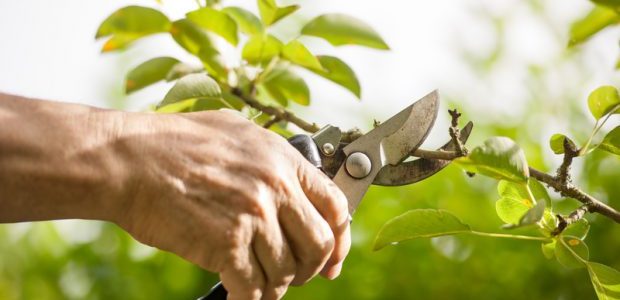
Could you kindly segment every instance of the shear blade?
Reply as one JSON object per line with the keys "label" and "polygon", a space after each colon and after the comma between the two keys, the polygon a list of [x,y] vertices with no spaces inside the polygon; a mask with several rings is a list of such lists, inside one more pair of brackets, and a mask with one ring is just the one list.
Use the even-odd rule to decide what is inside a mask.
{"label": "shear blade", "polygon": [[[447,166],[451,161],[447,160],[429,159],[420,158],[416,160],[402,163],[396,166],[390,165],[384,166],[378,173],[373,182],[374,185],[389,186],[395,186],[406,185],[418,182],[431,176],[438,172]],[[462,143],[465,143],[469,137],[473,127],[473,123],[469,122],[461,131],[460,139]],[[455,145],[450,141],[437,150],[450,151],[455,151]]]}
{"label": "shear blade", "polygon": [[389,164],[396,165],[401,162],[424,141],[433,125],[437,115],[439,106],[438,91],[434,91],[403,110],[361,137],[344,147],[343,151],[346,157],[355,152],[360,152],[366,155],[371,163],[371,170],[365,178],[353,178],[346,170],[346,164],[342,164],[333,179],[336,184],[346,194],[349,204],[349,210],[351,214],[356,209],[368,188],[373,182],[376,176],[383,167]]}

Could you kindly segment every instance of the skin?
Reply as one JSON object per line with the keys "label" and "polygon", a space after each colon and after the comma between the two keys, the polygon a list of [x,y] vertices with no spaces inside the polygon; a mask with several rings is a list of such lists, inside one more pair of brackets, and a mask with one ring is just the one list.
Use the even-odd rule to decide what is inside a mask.
{"label": "skin", "polygon": [[0,93],[0,223],[63,219],[84,219],[114,222],[141,242],[178,255],[207,270],[219,273],[231,299],[281,299],[289,285],[302,285],[318,274],[331,279],[338,276],[350,247],[350,232],[346,198],[333,182],[308,162],[281,137],[229,112],[218,111],[182,114],[166,114],[134,113],[97,109],[85,106],[33,100]]}

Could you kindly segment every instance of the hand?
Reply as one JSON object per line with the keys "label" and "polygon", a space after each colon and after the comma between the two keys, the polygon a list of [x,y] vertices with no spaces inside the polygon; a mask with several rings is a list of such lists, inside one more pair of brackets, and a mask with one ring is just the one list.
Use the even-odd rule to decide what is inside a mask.
{"label": "hand", "polygon": [[349,216],[346,198],[333,182],[313,166],[281,137],[232,113],[219,111],[187,114],[155,115],[127,114],[124,127],[118,136],[116,146],[126,165],[126,195],[115,221],[141,242],[176,254],[208,270],[221,273],[222,282],[229,292],[229,299],[280,299],[290,284],[299,285],[307,282],[318,273],[331,279],[339,275],[343,261],[350,248]]}

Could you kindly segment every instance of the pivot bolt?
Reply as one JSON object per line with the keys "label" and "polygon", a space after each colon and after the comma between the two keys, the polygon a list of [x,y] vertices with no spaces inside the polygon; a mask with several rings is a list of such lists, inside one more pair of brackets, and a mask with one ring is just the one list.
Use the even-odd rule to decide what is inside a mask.
{"label": "pivot bolt", "polygon": [[325,155],[330,156],[334,154],[335,150],[334,145],[333,145],[330,143],[326,143],[322,145],[322,150]]}
{"label": "pivot bolt", "polygon": [[363,153],[359,152],[355,152],[348,156],[345,165],[345,167],[349,175],[357,179],[361,179],[369,175],[372,168],[372,164],[368,156]]}

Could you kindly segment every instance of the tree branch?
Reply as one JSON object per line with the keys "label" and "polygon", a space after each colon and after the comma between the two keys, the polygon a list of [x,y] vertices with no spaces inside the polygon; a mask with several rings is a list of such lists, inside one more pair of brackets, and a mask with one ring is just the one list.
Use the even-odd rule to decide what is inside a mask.
{"label": "tree branch", "polygon": [[319,126],[315,123],[309,123],[302,119],[298,117],[293,113],[283,108],[266,105],[261,103],[255,99],[244,94],[239,88],[234,88],[230,90],[234,95],[242,99],[245,103],[251,107],[256,109],[264,113],[280,119],[280,120],[284,120],[294,124],[304,131],[308,132],[313,133],[319,130]]}
{"label": "tree branch", "polygon": [[467,149],[464,146],[460,139],[460,130],[458,126],[459,120],[461,114],[456,109],[452,110],[447,110],[451,116],[451,126],[449,129],[449,133],[455,146],[456,152],[459,156],[466,156],[468,153]]}

